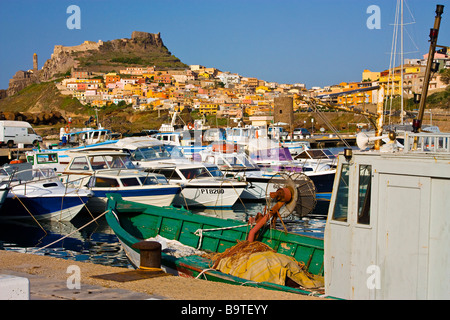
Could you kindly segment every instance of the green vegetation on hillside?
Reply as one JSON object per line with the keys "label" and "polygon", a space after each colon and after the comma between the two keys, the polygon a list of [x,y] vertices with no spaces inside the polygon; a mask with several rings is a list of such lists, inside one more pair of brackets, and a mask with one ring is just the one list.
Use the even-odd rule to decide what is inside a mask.
{"label": "green vegetation on hillside", "polygon": [[37,84],[33,84],[25,88],[14,95],[0,100],[0,111],[17,112],[28,112],[32,111],[37,112],[41,110],[44,111],[58,111],[63,110],[78,114],[83,114],[87,112],[86,107],[81,104],[78,100],[69,96],[62,95],[56,87],[53,81],[49,82],[44,82]]}
{"label": "green vegetation on hillside", "polygon": [[105,42],[99,50],[91,50],[84,52],[77,52],[73,53],[75,59],[79,61],[79,68],[86,68],[96,72],[108,72],[114,69],[117,70],[122,67],[135,66],[155,66],[159,68],[168,68],[175,69],[189,67],[180,61],[180,59],[171,54],[165,47],[154,47],[150,45],[140,44],[118,44],[117,40]]}

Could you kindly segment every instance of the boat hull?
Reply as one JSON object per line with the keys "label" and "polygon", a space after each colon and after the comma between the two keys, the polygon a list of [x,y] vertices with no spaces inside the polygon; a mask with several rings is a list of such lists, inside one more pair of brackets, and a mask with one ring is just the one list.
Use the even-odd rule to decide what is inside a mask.
{"label": "boat hull", "polygon": [[195,207],[218,208],[224,208],[231,207],[236,203],[246,187],[246,184],[235,185],[224,183],[224,184],[215,186],[213,185],[209,185],[189,184],[185,186],[180,194],[177,194],[174,200],[174,205],[179,206]]}
{"label": "boat hull", "polygon": [[94,195],[87,204],[88,209],[96,213],[105,211],[107,200],[106,194],[111,193],[115,193],[121,195],[124,200],[131,201],[147,205],[162,206],[167,206],[171,205],[175,197],[181,191],[180,187],[166,186],[159,186],[154,188],[138,188],[131,190],[128,187],[127,190],[119,189],[112,190],[111,188],[92,188],[89,190],[93,191]]}
{"label": "boat hull", "polygon": [[0,219],[17,220],[30,220],[34,219],[39,220],[68,221],[72,219],[78,214],[88,201],[88,196],[69,195],[59,196],[43,196],[29,197],[18,195],[17,196],[9,195],[2,206],[0,214]]}

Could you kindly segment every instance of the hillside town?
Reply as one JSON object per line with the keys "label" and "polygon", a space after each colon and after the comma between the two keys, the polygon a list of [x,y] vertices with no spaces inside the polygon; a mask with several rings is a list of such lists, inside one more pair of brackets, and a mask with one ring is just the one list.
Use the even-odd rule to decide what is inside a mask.
{"label": "hillside town", "polygon": [[[350,93],[334,96],[330,102],[344,106],[362,107],[377,103],[377,90],[369,90],[383,84],[387,90],[387,94],[400,95],[401,89],[408,96],[421,92],[427,58],[425,54],[422,59],[407,59],[402,67],[375,72],[364,69],[360,82],[343,82],[332,86],[307,88],[303,83],[283,84],[266,81],[229,72],[223,72],[213,67],[207,67],[200,65],[192,65],[183,70],[159,70],[155,67],[127,67],[116,72],[102,73],[72,68],[71,75],[60,82],[59,88],[63,93],[71,95],[83,104],[99,108],[113,104],[131,105],[137,110],[181,110],[185,107],[196,110],[201,114],[214,115],[218,117],[240,118],[245,114],[249,116],[265,115],[273,113],[274,98],[281,95],[294,97],[294,111],[308,110],[308,106],[297,99],[302,95],[320,96],[346,92]],[[449,54],[435,53],[435,62],[439,63],[437,72],[432,75],[429,85],[430,92],[445,88],[446,84],[441,79],[440,70],[450,68]],[[363,92],[354,92],[355,89],[370,89]],[[403,72],[403,86],[400,81]]]}

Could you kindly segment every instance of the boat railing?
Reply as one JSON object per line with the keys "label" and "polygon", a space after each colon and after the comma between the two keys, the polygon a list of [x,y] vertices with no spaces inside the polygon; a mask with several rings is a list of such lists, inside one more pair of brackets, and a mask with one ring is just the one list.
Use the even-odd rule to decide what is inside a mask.
{"label": "boat railing", "polygon": [[409,132],[405,132],[404,151],[406,153],[414,152],[417,153],[450,153],[450,133],[427,133],[423,132],[417,133]]}
{"label": "boat railing", "polygon": [[24,196],[25,195],[35,189],[37,188],[33,185],[37,182],[43,183],[48,182],[55,182],[57,181],[63,183],[65,189],[65,193],[68,193],[68,184],[61,181],[59,176],[56,175],[54,169],[48,168],[34,168],[30,169],[18,170],[14,170],[10,173],[7,173],[9,177],[8,176],[8,181],[3,181],[12,187],[16,187],[20,186],[23,187]]}

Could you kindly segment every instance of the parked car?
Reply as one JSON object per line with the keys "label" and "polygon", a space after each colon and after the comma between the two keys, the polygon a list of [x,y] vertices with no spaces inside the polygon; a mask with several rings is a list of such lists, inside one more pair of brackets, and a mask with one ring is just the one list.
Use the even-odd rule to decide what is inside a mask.
{"label": "parked car", "polygon": [[305,128],[297,128],[295,129],[294,129],[293,133],[294,137],[297,136],[310,137],[311,135],[311,133]]}

